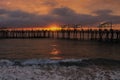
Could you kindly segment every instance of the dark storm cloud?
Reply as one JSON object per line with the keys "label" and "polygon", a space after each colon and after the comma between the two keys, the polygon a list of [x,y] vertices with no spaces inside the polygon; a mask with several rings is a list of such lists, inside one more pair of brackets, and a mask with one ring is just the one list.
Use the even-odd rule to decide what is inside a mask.
{"label": "dark storm cloud", "polygon": [[79,14],[69,8],[65,7],[61,8],[55,8],[51,13],[51,15],[53,15],[55,19],[61,23],[66,24],[85,24],[83,25],[87,24],[91,24],[97,21],[95,21],[95,16],[83,14]]}
{"label": "dark storm cloud", "polygon": [[114,15],[112,15],[112,11],[110,10],[99,10],[94,12],[92,13],[94,13],[98,16],[95,17],[95,20],[99,21],[97,22],[107,21],[112,22],[116,24],[120,24],[120,16]]}
{"label": "dark storm cloud", "polygon": [[77,14],[72,10],[68,8],[64,7],[62,8],[56,8],[50,13],[55,14],[61,16],[72,16]]}
{"label": "dark storm cloud", "polygon": [[100,10],[92,12],[96,14],[99,16],[105,16],[103,15],[107,16],[105,15],[111,15],[112,11],[110,10]]}
{"label": "dark storm cloud", "polygon": [[10,12],[4,9],[0,9],[0,15],[5,14]]}
{"label": "dark storm cloud", "polygon": [[38,15],[25,12],[17,10],[16,11],[12,11],[8,10],[0,9],[0,26],[19,26],[17,27],[24,26],[22,27],[27,26],[34,26],[39,25],[37,26],[50,24],[54,23],[67,24],[85,24],[83,25],[88,24],[86,25],[90,24],[94,24],[104,21],[112,21],[114,23],[120,23],[120,16],[111,15],[112,11],[108,10],[99,10],[94,12],[92,12],[96,14],[96,16],[81,14],[79,14],[69,8],[65,7],[61,7],[63,8],[56,8],[49,13],[50,14],[44,15]]}
{"label": "dark storm cloud", "polygon": [[120,16],[111,15],[112,13],[112,11],[110,10],[100,10],[92,12],[96,14],[96,16],[95,16],[83,14],[78,14],[74,11],[69,8],[64,7],[62,8],[55,8],[51,13],[54,15],[56,15],[57,19],[63,23],[67,23],[68,24],[73,23],[77,24],[75,23],[79,24],[80,23],[85,25],[86,24],[94,24],[99,23],[105,21],[110,21],[114,23],[120,23]]}
{"label": "dark storm cloud", "polygon": [[0,9],[0,16],[5,15],[7,15],[9,20],[10,16],[12,20],[12,18],[18,18],[22,17],[24,20],[25,17],[34,16],[35,16],[35,15],[23,12],[18,10],[14,11],[4,10],[6,9]]}
{"label": "dark storm cloud", "polygon": [[32,14],[24,12],[18,10],[16,11],[12,11],[0,9],[0,13],[1,11],[0,16],[0,22],[1,26],[19,26],[17,27],[24,26],[33,26],[40,25],[44,25],[51,22],[52,21],[52,17],[48,15],[40,15]]}

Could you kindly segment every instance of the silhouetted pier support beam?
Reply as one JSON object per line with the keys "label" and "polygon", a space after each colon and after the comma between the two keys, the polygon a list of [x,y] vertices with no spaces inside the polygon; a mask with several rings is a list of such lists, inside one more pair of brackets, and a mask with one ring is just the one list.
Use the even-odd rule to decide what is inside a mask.
{"label": "silhouetted pier support beam", "polygon": [[68,28],[67,30],[67,39],[70,39],[70,34],[71,32]]}
{"label": "silhouetted pier support beam", "polygon": [[101,29],[99,29],[99,41],[102,41],[103,40],[102,35],[103,37],[103,33]]}
{"label": "silhouetted pier support beam", "polygon": [[61,31],[62,36],[60,37],[63,39],[65,39],[65,30],[63,28]]}
{"label": "silhouetted pier support beam", "polygon": [[73,39],[77,39],[77,32],[76,28],[74,28],[73,33]]}
{"label": "silhouetted pier support beam", "polygon": [[110,33],[111,37],[110,35],[110,40],[113,41],[114,37],[114,33],[112,29],[110,29]]}
{"label": "silhouetted pier support beam", "polygon": [[82,28],[81,31],[81,40],[84,40],[85,35],[84,37],[85,33],[85,32]]}
{"label": "silhouetted pier support beam", "polygon": [[105,35],[105,41],[108,41],[109,39],[109,32],[106,28],[104,31]]}
{"label": "silhouetted pier support beam", "polygon": [[116,40],[119,40],[120,38],[120,31],[116,30]]}
{"label": "silhouetted pier support beam", "polygon": [[60,35],[60,33],[57,29],[56,34],[56,38],[59,39]]}

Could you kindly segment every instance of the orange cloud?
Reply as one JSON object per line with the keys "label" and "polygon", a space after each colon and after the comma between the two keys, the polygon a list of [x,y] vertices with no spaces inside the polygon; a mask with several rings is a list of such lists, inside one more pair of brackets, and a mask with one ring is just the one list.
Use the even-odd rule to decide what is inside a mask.
{"label": "orange cloud", "polygon": [[83,0],[0,0],[0,24],[4,26],[23,26],[40,25],[56,23],[59,24],[75,24],[79,23],[86,24],[93,24],[97,22],[105,21],[110,20],[115,23],[120,23],[120,12],[119,7],[120,0]]}
{"label": "orange cloud", "polygon": [[61,7],[67,7],[71,9],[75,10],[75,12],[85,14],[92,14],[93,11],[98,10],[109,9],[113,11],[114,13],[114,15],[120,15],[120,9],[119,11],[120,4],[119,6],[120,0],[96,0],[92,1],[94,0],[28,0],[30,1],[26,0],[0,0],[0,8],[3,8],[11,10],[21,10],[25,12],[33,13],[38,14],[45,14],[50,13],[48,12],[54,9],[54,8]]}
{"label": "orange cloud", "polygon": [[1,8],[12,10],[20,10],[26,12],[38,14],[45,14],[49,12],[55,5],[55,2],[52,1],[51,3],[49,0],[28,0],[30,1],[26,0],[1,0],[0,5]]}

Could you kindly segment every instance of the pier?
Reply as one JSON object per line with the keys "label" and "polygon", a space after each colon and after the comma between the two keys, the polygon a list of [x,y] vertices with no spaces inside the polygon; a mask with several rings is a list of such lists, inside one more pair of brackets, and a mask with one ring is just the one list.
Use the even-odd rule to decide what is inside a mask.
{"label": "pier", "polygon": [[[88,29],[83,28],[79,25],[66,25],[60,26],[62,27],[58,30],[45,30],[47,29],[33,30],[34,29],[30,30],[21,30],[19,29],[20,30],[10,29],[0,29],[0,39],[25,39],[29,38],[27,39],[38,38],[48,38],[61,39],[65,39],[70,40],[68,39],[75,40],[89,40],[104,41],[120,41],[120,30],[112,29],[112,24],[104,23],[105,24],[100,24],[97,29],[93,28],[86,28]],[[107,28],[105,28],[106,26],[107,24]]]}

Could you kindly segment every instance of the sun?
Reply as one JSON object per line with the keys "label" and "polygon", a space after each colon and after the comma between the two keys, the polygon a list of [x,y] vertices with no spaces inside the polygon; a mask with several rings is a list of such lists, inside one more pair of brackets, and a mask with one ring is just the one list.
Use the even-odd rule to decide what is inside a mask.
{"label": "sun", "polygon": [[59,26],[55,25],[50,25],[49,30],[53,31],[57,31],[61,29]]}

